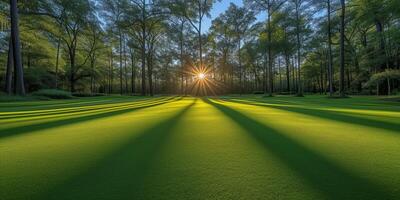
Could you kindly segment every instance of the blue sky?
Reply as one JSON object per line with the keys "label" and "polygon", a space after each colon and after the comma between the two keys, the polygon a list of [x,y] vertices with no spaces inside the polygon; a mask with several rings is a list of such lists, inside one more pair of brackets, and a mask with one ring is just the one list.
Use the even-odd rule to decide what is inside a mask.
{"label": "blue sky", "polygon": [[[220,2],[215,3],[210,13],[211,14],[211,18],[204,19],[202,26],[204,27],[203,30],[203,32],[207,32],[211,25],[212,20],[217,17],[222,13],[226,11],[231,3],[233,3],[239,6],[243,6],[243,0],[223,0]],[[257,16],[258,20],[263,20],[263,14],[261,14]]]}

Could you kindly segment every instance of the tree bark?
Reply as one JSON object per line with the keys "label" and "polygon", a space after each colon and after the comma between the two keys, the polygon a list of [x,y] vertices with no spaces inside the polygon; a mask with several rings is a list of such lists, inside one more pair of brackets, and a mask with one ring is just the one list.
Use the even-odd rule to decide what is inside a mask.
{"label": "tree bark", "polygon": [[146,33],[146,12],[145,5],[146,5],[145,1],[143,1],[142,16],[142,38],[141,57],[142,64],[141,69],[141,78],[142,78],[141,82],[141,86],[142,90],[141,93],[144,97],[146,94],[146,68],[146,42],[147,38]]}
{"label": "tree bark", "polygon": [[343,97],[345,96],[345,85],[344,81],[345,77],[345,45],[344,41],[345,33],[344,35],[345,29],[345,0],[341,0],[341,7],[340,32],[340,96]]}
{"label": "tree bark", "polygon": [[122,48],[122,34],[121,29],[118,30],[119,34],[119,64],[120,70],[119,68],[120,74],[120,94],[123,95],[123,67]]}
{"label": "tree bark", "polygon": [[242,95],[243,91],[243,81],[242,83],[243,75],[242,63],[241,56],[241,39],[239,36],[238,41],[239,39],[238,53],[239,69],[239,81],[240,95]]}
{"label": "tree bark", "polygon": [[301,49],[300,30],[300,10],[299,12],[300,7],[299,2],[296,0],[296,26],[297,48],[297,54],[298,80],[298,96],[303,96],[303,85],[301,77]]}
{"label": "tree bark", "polygon": [[55,89],[58,89],[58,72],[59,62],[60,46],[61,42],[61,38],[59,38],[57,44],[57,50],[56,59],[55,74]]}
{"label": "tree bark", "polygon": [[109,93],[110,95],[113,91],[113,52],[112,47],[110,53],[110,58],[109,73]]}
{"label": "tree bark", "polygon": [[152,58],[153,54],[151,51],[148,54],[148,63],[147,61],[148,70],[147,68],[148,74],[149,90],[150,96],[154,96],[153,80],[152,76],[154,75],[152,74],[153,68],[153,62]]}
{"label": "tree bark", "polygon": [[183,49],[183,39],[184,31],[183,33],[184,29],[184,22],[182,19],[181,25],[180,42],[180,56],[181,78],[181,93],[183,96],[184,92],[184,66]]}
{"label": "tree bark", "polygon": [[10,4],[11,26],[11,34],[13,49],[13,62],[15,67],[14,72],[15,70],[15,83],[14,88],[15,94],[20,95],[25,95],[24,77],[22,63],[21,54],[21,50],[19,34],[19,21],[17,4],[17,0],[10,0]]}
{"label": "tree bark", "polygon": [[333,67],[332,48],[332,42],[331,23],[331,0],[327,0],[327,5],[328,23],[328,68],[329,86],[329,95],[332,96],[333,96]]}
{"label": "tree bark", "polygon": [[12,42],[10,37],[9,43],[8,56],[7,63],[6,74],[5,91],[8,95],[10,95],[12,94],[12,90],[13,72],[14,64],[13,59],[13,55]]}
{"label": "tree bark", "polygon": [[131,56],[131,91],[132,95],[134,95],[136,91],[135,92],[136,86],[136,72],[134,60],[134,53],[131,48],[130,50]]}
{"label": "tree bark", "polygon": [[274,77],[273,72],[273,67],[272,50],[271,45],[272,41],[272,37],[271,22],[271,5],[268,5],[268,20],[267,18],[268,24],[268,47],[267,45],[268,51],[268,81],[269,79],[268,90],[269,96],[273,96],[273,81]]}
{"label": "tree bark", "polygon": [[291,88],[290,90],[291,87],[290,86],[290,63],[289,59],[290,59],[288,55],[285,55],[286,72],[286,74],[287,88],[287,92],[290,92]]}

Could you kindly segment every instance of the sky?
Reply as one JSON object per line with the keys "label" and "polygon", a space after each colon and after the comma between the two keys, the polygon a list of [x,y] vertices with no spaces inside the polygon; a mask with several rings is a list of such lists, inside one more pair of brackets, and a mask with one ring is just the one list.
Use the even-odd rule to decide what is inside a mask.
{"label": "sky", "polygon": [[[237,5],[238,6],[243,6],[243,0],[222,0],[219,2],[217,1],[214,5],[210,13],[211,14],[211,18],[208,18],[204,19],[202,26],[204,27],[203,30],[204,33],[208,32],[208,31],[211,26],[211,24],[212,20],[219,16],[219,15],[227,10],[231,2]],[[257,16],[258,21],[263,20],[263,14],[261,14]]]}

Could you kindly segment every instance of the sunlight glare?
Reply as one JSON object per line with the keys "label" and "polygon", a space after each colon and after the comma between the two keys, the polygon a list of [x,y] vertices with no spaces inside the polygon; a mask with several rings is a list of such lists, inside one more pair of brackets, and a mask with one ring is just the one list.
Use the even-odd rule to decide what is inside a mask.
{"label": "sunlight glare", "polygon": [[206,75],[203,73],[199,73],[198,76],[199,79],[201,80],[205,79]]}

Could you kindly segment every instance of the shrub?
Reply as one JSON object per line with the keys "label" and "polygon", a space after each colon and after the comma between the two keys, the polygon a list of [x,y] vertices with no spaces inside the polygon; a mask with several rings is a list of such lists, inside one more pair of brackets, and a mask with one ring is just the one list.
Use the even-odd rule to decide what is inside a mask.
{"label": "shrub", "polygon": [[253,94],[257,95],[262,94],[264,94],[264,91],[253,91]]}
{"label": "shrub", "polygon": [[70,92],[65,91],[61,90],[51,89],[44,89],[32,93],[33,96],[40,96],[47,97],[53,99],[68,99],[73,98]]}
{"label": "shrub", "polygon": [[45,69],[40,67],[36,67],[34,68],[30,68],[24,69],[25,86],[27,91],[37,91],[43,89],[50,88],[54,87],[55,80],[55,76],[49,72]]}
{"label": "shrub", "polygon": [[73,93],[72,95],[76,97],[92,97],[105,96],[105,94],[103,93]]}

